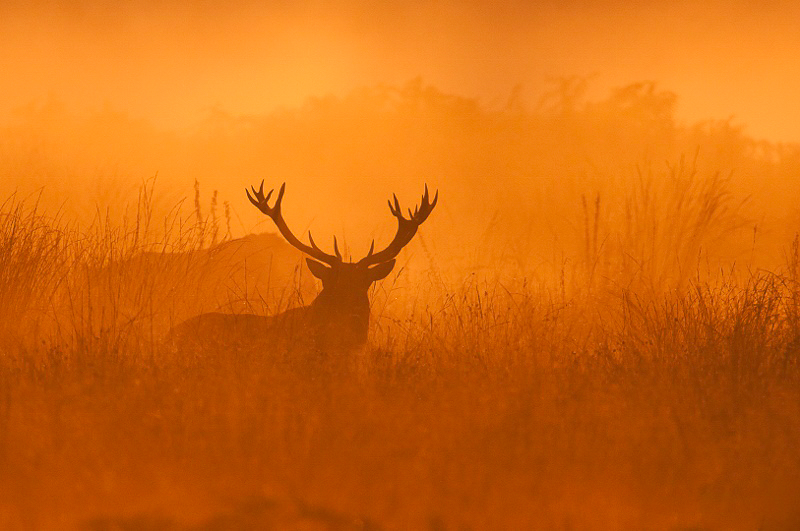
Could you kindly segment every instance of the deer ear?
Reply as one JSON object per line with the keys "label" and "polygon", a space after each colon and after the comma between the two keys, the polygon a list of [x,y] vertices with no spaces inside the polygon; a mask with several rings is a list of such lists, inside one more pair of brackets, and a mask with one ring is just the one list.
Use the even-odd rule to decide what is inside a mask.
{"label": "deer ear", "polygon": [[392,260],[377,265],[368,269],[368,274],[371,282],[375,282],[384,278],[390,273],[395,265],[396,260],[392,259]]}
{"label": "deer ear", "polygon": [[330,268],[319,262],[306,257],[306,261],[309,269],[313,276],[323,281],[329,278],[331,273],[331,268]]}

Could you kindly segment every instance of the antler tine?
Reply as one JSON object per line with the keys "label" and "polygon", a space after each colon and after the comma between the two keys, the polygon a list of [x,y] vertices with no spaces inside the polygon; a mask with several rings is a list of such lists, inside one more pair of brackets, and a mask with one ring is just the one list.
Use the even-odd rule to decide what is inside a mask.
{"label": "antler tine", "polygon": [[390,209],[390,210],[394,216],[399,217],[397,216],[402,217],[402,213],[398,199],[396,195],[397,194],[393,194],[393,199],[394,203],[392,205],[391,199],[389,203]]}
{"label": "antler tine", "polygon": [[408,220],[404,216],[398,199],[395,193],[388,202],[391,214],[398,219],[398,226],[396,234],[391,243],[384,250],[374,253],[374,240],[368,254],[359,263],[369,265],[387,261],[394,258],[404,246],[408,244],[416,233],[419,225],[425,221],[435,206],[438,199],[438,189],[431,203],[428,187],[426,183],[421,203],[412,210],[408,208]]}
{"label": "antler tine", "polygon": [[322,250],[316,245],[316,244],[314,241],[310,229],[308,233],[308,234],[311,247],[315,250],[320,251]]}
{"label": "antler tine", "polygon": [[265,197],[264,192],[264,182],[263,179],[257,191],[253,185],[249,190],[245,188],[246,194],[251,203],[255,206],[263,213],[272,219],[280,232],[289,244],[318,260],[333,266],[343,263],[338,251],[336,256],[329,255],[316,246],[309,231],[310,247],[297,239],[291,231],[283,218],[281,211],[282,200],[284,196],[286,183],[284,182],[279,189],[275,201],[274,206],[270,207],[268,202],[274,192],[273,188]]}
{"label": "antler tine", "polygon": [[420,223],[425,220],[436,205],[438,200],[438,189],[435,194],[432,202],[429,202],[427,198],[420,207],[420,211],[419,215],[420,219]]}
{"label": "antler tine", "polygon": [[[249,188],[245,187],[245,191],[248,197],[251,201],[252,203],[253,199],[251,195],[250,196],[250,191],[251,189],[253,193],[253,195],[257,196],[258,192],[255,190],[254,186],[250,186],[250,190]],[[263,187],[263,182],[262,185]]]}
{"label": "antler tine", "polygon": [[333,239],[334,243],[334,247],[335,255],[339,258],[341,259],[342,257],[338,247],[336,236],[334,234]]}
{"label": "antler tine", "polygon": [[273,217],[275,210],[279,208],[280,196],[276,202],[276,206],[271,208],[269,207],[268,202],[275,190],[270,190],[265,198],[263,190],[264,184],[263,179],[258,190],[253,186],[250,187],[253,195],[250,194],[250,190],[245,189],[247,197],[251,202],[254,205],[265,214],[271,217]]}
{"label": "antler tine", "polygon": [[[276,196],[275,208],[279,210],[285,190],[286,183],[284,182],[281,186],[278,193],[277,198]],[[272,193],[272,191],[270,191],[270,196]]]}

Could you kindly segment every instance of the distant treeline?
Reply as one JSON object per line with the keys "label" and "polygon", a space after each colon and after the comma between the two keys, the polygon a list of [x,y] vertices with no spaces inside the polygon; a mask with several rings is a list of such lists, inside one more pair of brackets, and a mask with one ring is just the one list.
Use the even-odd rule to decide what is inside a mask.
{"label": "distant treeline", "polygon": [[329,233],[343,226],[357,246],[369,241],[377,219],[389,227],[384,210],[387,193],[414,198],[425,181],[442,190],[444,222],[436,224],[451,237],[454,231],[478,245],[502,235],[501,247],[523,240],[535,249],[557,239],[561,246],[585,249],[587,203],[599,203],[601,221],[612,222],[625,216],[625,209],[650,182],[664,182],[684,160],[684,178],[720,179],[719,196],[737,207],[738,223],[785,244],[800,227],[799,201],[800,145],[772,143],[751,138],[733,119],[684,124],[674,118],[678,96],[652,82],[638,82],[612,91],[605,99],[592,100],[586,96],[591,80],[576,76],[555,81],[552,89],[533,102],[524,100],[521,90],[513,90],[506,102],[490,104],[444,92],[418,78],[401,86],[383,85],[358,89],[343,97],[310,97],[303,106],[243,117],[213,108],[201,122],[184,131],[164,131],[143,120],[106,108],[89,115],[77,115],[55,101],[22,109],[0,131],[0,194],[27,194],[44,187],[40,205],[89,221],[100,211],[123,215],[125,205],[133,204],[142,181],[158,174],[160,190],[154,197],[154,212],[169,212],[181,198],[191,196],[193,183],[199,180],[204,191],[219,190],[220,200],[230,202],[236,234],[250,231],[262,218],[243,200],[242,187],[266,178],[269,183],[290,182],[288,202],[302,225],[313,219],[315,232]]}

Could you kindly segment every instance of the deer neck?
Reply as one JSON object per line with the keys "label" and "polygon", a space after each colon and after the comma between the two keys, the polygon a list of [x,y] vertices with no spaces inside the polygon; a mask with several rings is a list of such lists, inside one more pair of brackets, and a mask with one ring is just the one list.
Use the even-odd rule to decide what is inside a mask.
{"label": "deer neck", "polygon": [[369,324],[369,301],[366,293],[355,296],[345,296],[335,293],[328,293],[324,288],[311,305],[311,314],[317,342],[327,346],[335,345],[349,347],[362,345],[366,342]]}

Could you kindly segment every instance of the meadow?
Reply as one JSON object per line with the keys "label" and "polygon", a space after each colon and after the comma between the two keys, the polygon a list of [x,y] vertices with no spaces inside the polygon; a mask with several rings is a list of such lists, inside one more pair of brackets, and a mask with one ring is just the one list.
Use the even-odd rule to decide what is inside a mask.
{"label": "meadow", "polygon": [[[56,129],[80,130],[56,111],[38,111],[0,135],[8,197],[0,208],[0,529],[345,529],[792,529],[800,526],[800,214],[796,206],[800,147],[757,142],[729,123],[680,125],[670,118],[675,96],[643,83],[615,93],[607,101],[578,103],[582,82],[572,79],[531,110],[512,100],[498,112],[419,84],[363,90],[343,99],[311,100],[305,108],[260,118],[217,116],[172,152],[162,136],[156,152],[141,144],[154,132],[123,117],[84,123],[86,139],[98,137],[96,129],[128,131],[128,152],[117,153],[135,173],[141,169],[125,155],[146,151],[220,190],[207,209],[198,185],[193,201],[177,203],[178,187],[159,194],[159,183],[146,179],[132,195],[124,176],[109,180],[92,213],[84,190],[68,190],[91,170]],[[311,221],[316,236],[344,229],[355,259],[369,237],[385,238],[391,221],[384,204],[394,175],[408,175],[397,194],[410,204],[425,178],[441,192],[440,205],[401,256],[397,269],[371,292],[372,323],[369,343],[328,371],[309,371],[288,344],[267,351],[172,349],[161,338],[183,316],[199,282],[211,291],[202,304],[267,315],[313,298],[298,258],[286,257],[285,274],[272,291],[212,266],[203,250],[233,240],[254,226],[236,207],[251,176],[215,182],[213,173],[245,175],[268,166],[277,177],[331,173],[328,182],[306,176],[287,186],[287,215]],[[364,212],[347,217],[347,196],[364,189]],[[34,119],[54,112],[62,125],[48,129]],[[34,196],[25,188],[31,179],[42,191]]]}

